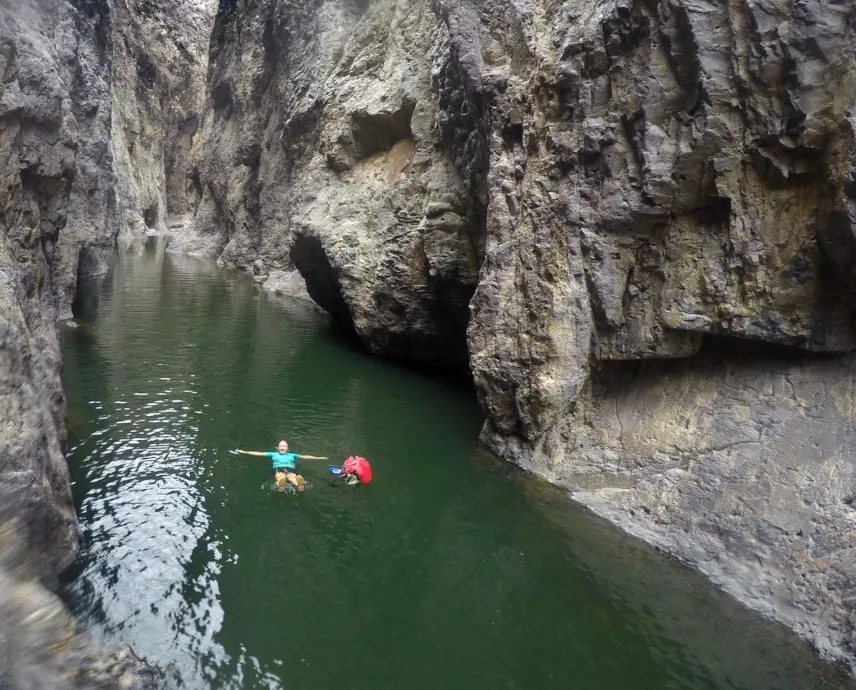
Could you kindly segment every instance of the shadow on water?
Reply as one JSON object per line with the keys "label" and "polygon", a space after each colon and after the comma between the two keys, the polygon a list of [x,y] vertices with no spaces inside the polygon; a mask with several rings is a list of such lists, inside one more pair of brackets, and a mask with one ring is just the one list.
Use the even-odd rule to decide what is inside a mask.
{"label": "shadow on water", "polygon": [[[500,462],[476,446],[482,418],[470,389],[426,373],[381,361],[338,339],[323,316],[261,293],[252,282],[203,263],[154,250],[123,255],[101,283],[82,283],[77,316],[83,327],[64,333],[64,381],[73,418],[70,464],[86,548],[67,585],[66,597],[95,633],[109,641],[124,640],[151,660],[176,670],[184,687],[203,688],[540,689],[642,690],[725,689],[755,690],[852,689],[854,685],[785,630],[753,616],[687,569],[618,532],[553,489]],[[297,452],[330,455],[330,462],[302,462],[309,487],[303,496],[272,492],[267,460],[227,454],[229,448],[267,449],[284,436]],[[331,486],[327,466],[355,452],[371,459],[376,480],[358,489]]]}

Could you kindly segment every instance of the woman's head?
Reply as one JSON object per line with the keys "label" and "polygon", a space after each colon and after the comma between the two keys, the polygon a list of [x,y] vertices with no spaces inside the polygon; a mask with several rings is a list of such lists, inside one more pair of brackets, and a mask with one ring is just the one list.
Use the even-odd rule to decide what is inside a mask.
{"label": "woman's head", "polygon": [[278,443],[277,448],[279,453],[284,454],[288,452],[288,446],[289,448],[287,441],[283,440],[282,440]]}

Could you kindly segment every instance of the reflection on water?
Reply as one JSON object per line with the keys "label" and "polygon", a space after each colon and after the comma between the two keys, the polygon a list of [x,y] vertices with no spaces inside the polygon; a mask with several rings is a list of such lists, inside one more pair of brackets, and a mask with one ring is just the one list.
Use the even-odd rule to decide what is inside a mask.
{"label": "reflection on water", "polygon": [[[124,256],[107,279],[84,286],[78,306],[83,327],[66,333],[64,379],[69,398],[72,476],[87,548],[67,592],[72,605],[104,638],[125,640],[154,662],[170,666],[187,688],[423,689],[568,688],[600,690],[853,688],[837,673],[820,663],[791,635],[750,615],[689,572],[608,527],[557,492],[517,473],[475,447],[481,417],[469,393],[407,369],[372,359],[338,342],[314,312],[261,295],[249,281],[224,275],[209,265],[152,251]],[[303,496],[271,492],[267,460],[227,454],[230,447],[268,449],[285,436],[295,451],[341,458],[357,452],[372,459],[376,481],[357,490],[331,486],[325,462],[301,464],[310,486]]]}

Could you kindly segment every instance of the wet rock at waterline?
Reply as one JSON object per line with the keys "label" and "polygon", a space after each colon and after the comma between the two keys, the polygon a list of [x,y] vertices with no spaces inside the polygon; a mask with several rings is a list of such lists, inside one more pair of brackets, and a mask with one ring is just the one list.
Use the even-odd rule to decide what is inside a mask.
{"label": "wet rock at waterline", "polygon": [[32,575],[31,558],[20,542],[13,527],[8,523],[0,526],[0,688],[35,690],[82,690],[92,688],[107,690],[153,690],[161,686],[165,674],[145,664],[129,648],[108,653],[94,647],[86,635],[82,634],[58,597],[44,588]]}
{"label": "wet rock at waterline", "polygon": [[853,657],[854,535],[856,476],[853,457],[856,358],[803,358],[717,341],[696,358],[670,362],[609,363],[592,374],[576,407],[540,439],[534,450],[520,439],[499,434],[488,425],[482,435],[490,448],[570,491],[573,497],[626,530],[696,565],[721,587],[765,614],[786,622],[828,657]]}
{"label": "wet rock at waterline", "polygon": [[[16,522],[33,576],[52,577],[75,557],[77,535],[64,460],[63,404],[55,323],[70,314],[78,273],[99,273],[118,233],[131,238],[172,224],[173,249],[215,257],[224,265],[244,268],[273,290],[300,290],[299,270],[309,295],[377,353],[430,364],[469,365],[487,418],[483,439],[498,452],[570,488],[580,500],[635,533],[690,560],[749,604],[790,624],[831,655],[854,662],[852,516],[853,466],[851,364],[853,334],[855,8],[849,4],[692,3],[685,0],[534,3],[405,0],[294,2],[246,0],[215,3],[192,0],[0,0],[0,137],[5,185],[0,193],[0,519]],[[728,339],[757,342],[750,357]]]}
{"label": "wet rock at waterline", "polygon": [[[848,541],[854,453],[849,358],[839,356],[854,349],[853,313],[855,9],[850,3],[797,5],[718,2],[702,6],[681,0],[544,3],[332,0],[308,6],[262,0],[222,4],[215,24],[198,170],[202,201],[175,248],[202,253],[255,272],[300,270],[311,296],[378,354],[446,364],[468,359],[487,421],[482,437],[496,451],[574,490],[580,500],[635,533],[688,559],[749,604],[793,626],[831,656],[856,661],[851,604],[855,565]],[[759,343],[750,358],[734,353],[729,338]]]}
{"label": "wet rock at waterline", "polygon": [[[134,12],[138,22],[145,2],[118,5],[106,0],[0,0],[0,173],[4,182],[0,191],[0,523],[16,534],[14,572],[0,565],[0,686],[5,688],[140,687],[144,677],[134,670],[139,664],[107,656],[71,630],[73,625],[57,599],[40,584],[55,584],[58,573],[72,563],[78,551],[78,532],[65,458],[64,399],[61,388],[57,322],[70,318],[78,276],[103,273],[107,251],[112,249],[128,209],[144,202],[144,195],[127,196],[128,167],[134,163],[118,154],[117,122],[128,131],[130,99],[147,99],[149,95],[130,91],[119,68],[141,55],[133,41],[148,40],[145,34],[132,35],[123,13]],[[172,3],[173,16],[179,15],[180,3]],[[113,685],[98,684],[107,677]]]}

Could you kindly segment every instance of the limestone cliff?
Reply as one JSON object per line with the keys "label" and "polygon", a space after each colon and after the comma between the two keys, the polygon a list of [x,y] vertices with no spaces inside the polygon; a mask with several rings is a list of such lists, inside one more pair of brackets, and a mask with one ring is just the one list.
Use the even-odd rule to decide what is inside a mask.
{"label": "limestone cliff", "polygon": [[744,601],[787,623],[832,656],[856,662],[854,501],[853,281],[856,211],[854,116],[856,100],[856,6],[850,1],[784,3],[776,0],[535,0],[525,3],[502,0],[221,0],[213,34],[196,183],[201,201],[174,246],[252,270],[259,280],[298,268],[315,300],[379,354],[441,364],[469,364],[487,420],[482,438],[498,452],[570,489],[575,497],[634,533],[687,559]]}
{"label": "limestone cliff", "polygon": [[[0,253],[0,684],[3,688],[144,687],[152,680],[131,655],[107,659],[80,634],[58,600],[38,583],[54,584],[57,575],[74,560],[78,547],[78,533],[65,458],[64,400],[61,388],[57,321],[69,318],[79,275],[104,271],[106,252],[114,247],[124,220],[155,198],[184,204],[182,192],[169,192],[188,152],[166,141],[171,128],[182,131],[194,93],[174,97],[159,119],[149,110],[146,128],[161,127],[143,148],[161,172],[156,184],[139,193],[147,171],[140,155],[127,154],[128,114],[151,105],[148,91],[173,82],[140,68],[139,47],[144,41],[158,51],[159,42],[135,22],[147,22],[143,6],[152,6],[145,0],[132,4],[101,0],[0,0]],[[196,31],[198,58],[187,57],[182,79],[190,79],[195,68],[198,96],[205,66],[207,27]],[[160,29],[177,24],[185,14],[198,24],[195,3],[188,13],[178,1],[158,13]],[[132,59],[137,67],[133,88],[125,68]],[[165,215],[168,203],[157,205],[156,219]],[[178,64],[167,65],[178,75]]]}

